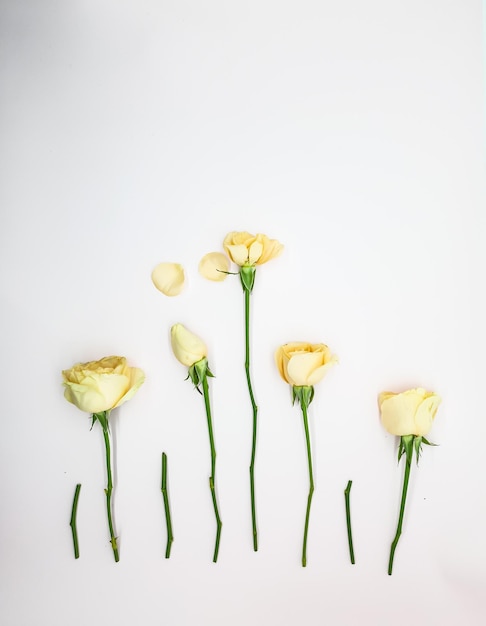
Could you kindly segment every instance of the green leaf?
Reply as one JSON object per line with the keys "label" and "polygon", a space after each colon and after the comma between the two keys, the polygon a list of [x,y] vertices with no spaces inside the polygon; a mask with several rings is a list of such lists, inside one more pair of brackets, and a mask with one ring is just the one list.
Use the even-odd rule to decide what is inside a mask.
{"label": "green leaf", "polygon": [[428,441],[425,437],[422,437],[422,441],[425,445],[432,446],[436,446],[439,445]]}

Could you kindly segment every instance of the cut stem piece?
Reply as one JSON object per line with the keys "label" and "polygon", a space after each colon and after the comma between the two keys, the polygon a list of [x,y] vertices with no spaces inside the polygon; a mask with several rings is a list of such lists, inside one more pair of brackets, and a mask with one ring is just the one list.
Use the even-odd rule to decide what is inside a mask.
{"label": "cut stem piece", "polygon": [[170,557],[171,547],[173,540],[171,517],[169,500],[167,486],[167,456],[165,452],[162,455],[162,472],[161,489],[163,497],[167,532],[167,541],[165,557],[167,559]]}
{"label": "cut stem piece", "polygon": [[350,502],[350,493],[352,485],[352,481],[350,479],[344,492],[345,498],[346,517],[347,531],[349,551],[350,559],[352,564],[355,564],[355,559],[354,554],[351,523]]}
{"label": "cut stem piece", "polygon": [[75,490],[70,521],[70,526],[72,531],[72,535],[74,551],[75,559],[79,559],[79,548],[77,532],[76,519],[79,496],[81,488],[81,484],[77,484]]}

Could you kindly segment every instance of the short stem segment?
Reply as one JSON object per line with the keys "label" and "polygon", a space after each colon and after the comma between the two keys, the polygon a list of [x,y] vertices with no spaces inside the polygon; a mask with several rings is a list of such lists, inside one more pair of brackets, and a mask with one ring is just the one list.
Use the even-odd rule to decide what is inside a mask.
{"label": "short stem segment", "polygon": [[301,401],[301,405],[305,431],[309,477],[309,490],[307,504],[305,523],[303,544],[302,557],[302,566],[306,568],[307,560],[306,556],[307,546],[307,540],[310,512],[314,488],[311,448],[307,412],[307,404],[305,401]]}
{"label": "short stem segment", "polygon": [[167,540],[165,558],[170,558],[171,547],[173,540],[171,517],[169,500],[167,486],[167,457],[166,453],[162,453],[162,474],[161,489],[163,497],[165,514],[167,531]]}
{"label": "short stem segment", "polygon": [[392,575],[394,556],[395,552],[402,530],[402,526],[405,508],[411,466],[412,460],[414,436],[412,435],[409,435],[401,437],[401,444],[403,444],[406,456],[406,461],[403,485],[400,509],[399,518],[395,537],[391,545],[388,569],[388,574]]}
{"label": "short stem segment", "polygon": [[81,484],[77,484],[75,490],[70,521],[71,530],[72,530],[73,545],[74,549],[75,559],[79,559],[79,548],[77,532],[76,521],[77,509],[79,496],[81,488]]}
{"label": "short stem segment", "polygon": [[250,467],[250,483],[251,505],[252,525],[253,543],[254,551],[258,551],[258,534],[256,518],[255,484],[254,475],[257,435],[257,418],[258,408],[255,401],[252,385],[250,371],[250,297],[251,293],[248,289],[244,289],[245,299],[245,367],[246,377],[253,413],[252,438],[252,443]]}
{"label": "short stem segment", "polygon": [[211,474],[209,479],[209,483],[217,527],[215,545],[213,558],[213,562],[217,562],[222,524],[219,513],[215,488],[216,453],[213,434],[211,412],[207,377],[205,374],[202,379],[202,385],[206,412],[210,445],[211,453]]}
{"label": "short stem segment", "polygon": [[350,479],[344,492],[345,496],[346,520],[349,551],[350,559],[352,564],[355,564],[355,559],[354,554],[351,523],[350,500],[350,493],[352,485],[352,481]]}
{"label": "short stem segment", "polygon": [[106,499],[107,513],[110,536],[111,543],[114,555],[115,562],[119,562],[119,556],[116,536],[114,530],[112,516],[112,509],[111,498],[113,487],[111,464],[111,456],[110,441],[108,425],[108,417],[105,413],[105,418],[101,423],[103,431],[106,455],[107,481],[107,488],[105,489]]}

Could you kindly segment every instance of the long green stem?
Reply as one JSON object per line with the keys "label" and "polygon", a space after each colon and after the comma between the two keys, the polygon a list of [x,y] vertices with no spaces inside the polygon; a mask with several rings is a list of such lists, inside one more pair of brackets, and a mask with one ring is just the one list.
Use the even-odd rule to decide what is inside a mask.
{"label": "long green stem", "polygon": [[213,562],[217,562],[222,524],[219,513],[215,489],[216,453],[213,434],[211,413],[208,384],[206,375],[204,375],[202,379],[202,384],[207,420],[211,454],[211,474],[209,478],[209,483],[217,527],[215,545],[213,558]]}
{"label": "long green stem", "polygon": [[73,543],[74,549],[75,559],[79,559],[79,548],[77,532],[76,519],[79,496],[81,488],[81,484],[77,484],[75,490],[70,521],[70,524],[72,532]]}
{"label": "long green stem", "polygon": [[352,481],[350,479],[344,492],[345,496],[346,520],[349,551],[351,563],[355,565],[355,559],[354,554],[351,523],[350,500],[350,493],[352,485]]}
{"label": "long green stem", "polygon": [[314,488],[311,448],[307,412],[307,404],[305,401],[301,401],[301,405],[305,431],[309,477],[309,490],[307,504],[305,523],[303,544],[302,557],[302,566],[306,568],[307,560],[306,554],[307,548],[307,540],[310,512]]}
{"label": "long green stem", "polygon": [[392,575],[394,557],[395,551],[401,534],[408,487],[413,453],[413,436],[401,437],[405,449],[406,457],[406,461],[403,485],[400,509],[399,518],[395,537],[391,545],[388,569],[388,574]]}
{"label": "long green stem", "polygon": [[102,424],[106,455],[107,481],[107,488],[105,489],[108,521],[111,543],[114,555],[115,562],[119,562],[119,556],[117,542],[113,526],[112,513],[111,498],[113,487],[111,464],[111,459],[110,440],[108,427],[106,419],[106,425]]}
{"label": "long green stem", "polygon": [[255,401],[250,374],[250,297],[251,293],[248,289],[244,289],[245,299],[245,367],[246,377],[253,413],[252,440],[252,445],[250,467],[250,483],[251,505],[252,523],[253,543],[254,551],[258,551],[258,534],[256,518],[255,484],[254,475],[257,435],[257,420],[258,408]]}
{"label": "long green stem", "polygon": [[167,486],[167,456],[165,452],[162,455],[162,472],[161,489],[163,496],[165,514],[167,531],[167,541],[165,557],[167,559],[170,557],[171,547],[173,540],[171,517],[169,500]]}

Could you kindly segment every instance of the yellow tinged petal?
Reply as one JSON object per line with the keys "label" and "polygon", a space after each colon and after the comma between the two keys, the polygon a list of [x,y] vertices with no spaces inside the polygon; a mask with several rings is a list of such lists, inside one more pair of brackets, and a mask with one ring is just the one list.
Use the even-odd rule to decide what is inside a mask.
{"label": "yellow tinged petal", "polygon": [[386,430],[390,433],[398,436],[414,434],[415,427],[414,416],[418,405],[417,398],[409,394],[404,393],[400,394],[395,394],[385,399],[381,405],[381,420]]}
{"label": "yellow tinged petal", "polygon": [[441,398],[436,394],[432,394],[427,396],[419,406],[415,416],[415,428],[416,432],[414,434],[421,436],[427,435],[431,428],[439,406],[441,402]]}
{"label": "yellow tinged petal", "polygon": [[286,375],[286,371],[284,365],[284,361],[286,358],[284,348],[285,347],[281,346],[275,351],[275,361],[280,375],[285,382],[290,383]]}
{"label": "yellow tinged petal", "polygon": [[309,378],[313,371],[320,367],[322,360],[321,356],[317,353],[309,353],[298,354],[291,357],[288,363],[287,370],[288,376],[294,386],[306,386],[310,385]]}
{"label": "yellow tinged petal", "polygon": [[248,256],[248,250],[245,245],[241,244],[242,245],[229,245],[225,246],[226,250],[233,262],[240,266],[247,264]]}
{"label": "yellow tinged petal", "polygon": [[263,246],[260,242],[256,241],[251,244],[248,250],[248,254],[247,255],[248,259],[247,263],[250,265],[253,265],[257,263],[263,252]]}
{"label": "yellow tinged petal", "polygon": [[308,385],[313,386],[323,378],[327,373],[332,366],[338,362],[337,357],[332,356],[332,359],[325,364],[316,369],[309,375],[308,380]]}
{"label": "yellow tinged petal", "polygon": [[279,256],[283,252],[284,247],[278,240],[274,240],[270,239],[265,235],[257,234],[257,240],[261,242],[263,246],[263,250],[257,262],[258,266],[259,265],[263,264]]}
{"label": "yellow tinged petal", "polygon": [[138,390],[145,380],[145,374],[141,369],[137,368],[130,368],[129,388],[127,392],[119,399],[115,406],[116,408],[131,398]]}
{"label": "yellow tinged petal", "polygon": [[227,273],[230,269],[230,262],[228,258],[225,254],[218,252],[212,252],[205,255],[201,260],[198,267],[200,274],[205,278],[212,281],[219,282],[225,280],[227,277]]}
{"label": "yellow tinged petal", "polygon": [[152,271],[152,280],[156,288],[165,295],[173,297],[180,294],[184,286],[185,280],[184,269],[180,264],[174,263],[161,263]]}

